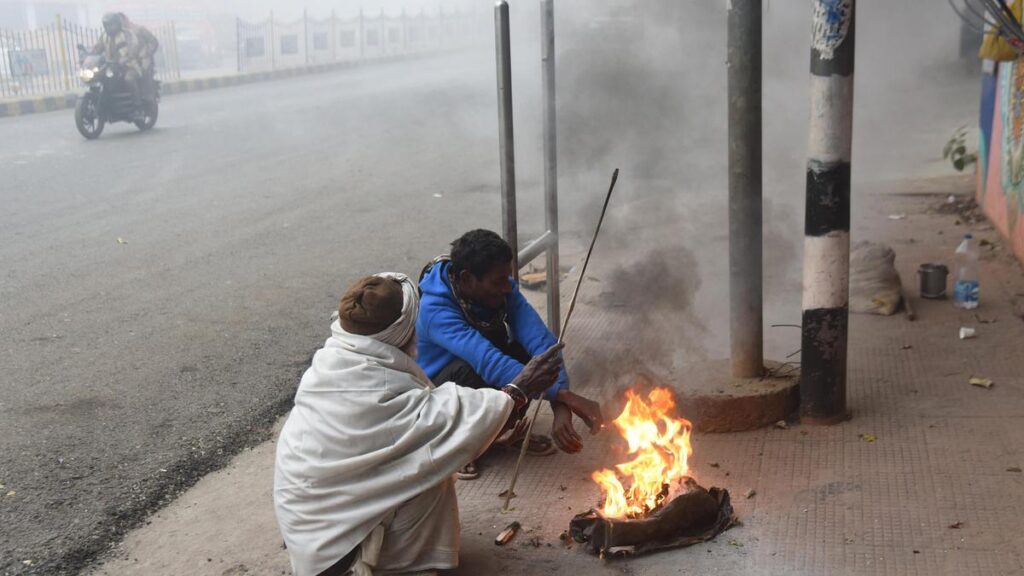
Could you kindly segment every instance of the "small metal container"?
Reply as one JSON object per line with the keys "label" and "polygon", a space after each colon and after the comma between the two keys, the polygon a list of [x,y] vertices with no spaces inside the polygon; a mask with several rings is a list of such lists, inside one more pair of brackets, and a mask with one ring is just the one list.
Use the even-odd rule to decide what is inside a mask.
{"label": "small metal container", "polygon": [[923,298],[934,299],[941,299],[946,297],[947,279],[949,272],[948,268],[942,264],[931,263],[921,264],[918,271],[920,296]]}

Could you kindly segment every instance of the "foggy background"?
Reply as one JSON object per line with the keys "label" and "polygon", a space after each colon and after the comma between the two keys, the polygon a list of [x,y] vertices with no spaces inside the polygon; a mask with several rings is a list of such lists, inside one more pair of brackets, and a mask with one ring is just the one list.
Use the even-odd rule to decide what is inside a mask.
{"label": "foggy background", "polygon": [[[568,264],[592,228],[609,175],[617,166],[623,173],[595,263],[595,274],[649,278],[654,269],[662,290],[616,277],[616,286],[644,303],[630,310],[640,324],[664,318],[664,310],[691,315],[688,321],[671,321],[668,334],[685,343],[685,357],[723,356],[727,353],[726,6],[725,0],[557,0],[556,12],[559,156],[561,215]],[[927,175],[943,170],[938,154],[955,127],[973,122],[974,74],[958,59],[960,22],[947,5],[921,0],[862,1],[858,7],[853,178],[854,225],[870,184],[913,174]],[[489,0],[310,0],[292,3],[272,0],[29,2],[25,0],[0,0],[0,27],[36,20],[47,23],[57,13],[95,27],[103,11],[118,10],[141,22],[175,21],[184,67],[230,70],[236,60],[235,18],[257,23],[272,14],[282,23],[301,18],[305,9],[311,18],[410,13],[460,10],[472,14],[481,34],[459,86],[418,103],[426,113],[445,115],[450,129],[436,138],[479,151],[463,165],[466,189],[480,190],[473,200],[494,209],[495,219],[477,224],[499,230],[496,96],[494,82],[493,3]],[[802,227],[808,108],[808,75],[811,2],[807,0],[764,0],[764,163],[766,336],[770,358],[796,350],[798,331],[766,328],[773,323],[799,323]],[[542,232],[542,187],[539,10],[537,1],[512,1],[514,95],[521,243]],[[392,161],[404,162],[429,142],[406,141],[397,133]],[[270,118],[269,132],[301,139],[303,126],[278,124]],[[423,60],[423,73],[446,61]],[[395,115],[421,113],[404,103]],[[173,178],[173,170],[162,170],[159,177]]]}

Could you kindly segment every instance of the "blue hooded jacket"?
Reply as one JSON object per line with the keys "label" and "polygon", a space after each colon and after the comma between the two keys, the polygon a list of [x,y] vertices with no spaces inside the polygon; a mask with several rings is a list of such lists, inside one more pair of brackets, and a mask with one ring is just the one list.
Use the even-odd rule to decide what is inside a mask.
{"label": "blue hooded jacket", "polygon": [[[419,316],[417,320],[418,362],[430,379],[435,377],[444,367],[457,358],[464,359],[491,387],[500,388],[511,382],[525,368],[523,364],[503,353],[467,321],[452,291],[448,277],[449,261],[443,261],[436,264],[420,282],[421,295]],[[513,283],[513,289],[506,301],[507,320],[514,340],[519,343],[533,356],[540,355],[558,341],[521,293],[517,283]],[[556,382],[545,394],[546,399],[553,401],[558,391],[570,387],[564,366]]]}

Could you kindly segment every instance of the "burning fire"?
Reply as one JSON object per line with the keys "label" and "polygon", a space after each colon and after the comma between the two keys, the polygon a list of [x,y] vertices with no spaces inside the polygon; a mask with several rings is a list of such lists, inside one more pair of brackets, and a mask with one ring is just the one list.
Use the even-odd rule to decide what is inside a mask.
{"label": "burning fire", "polygon": [[604,469],[594,473],[591,478],[601,487],[605,500],[601,511],[604,516],[615,518],[633,518],[645,516],[663,503],[674,483],[690,476],[688,459],[692,452],[690,437],[692,426],[688,420],[673,417],[676,404],[671,391],[666,388],[653,388],[645,399],[633,391],[627,391],[627,403],[622,413],[613,421],[628,444],[628,453],[637,455],[633,460],[616,466],[621,475],[631,480],[629,489],[625,488],[614,470]]}

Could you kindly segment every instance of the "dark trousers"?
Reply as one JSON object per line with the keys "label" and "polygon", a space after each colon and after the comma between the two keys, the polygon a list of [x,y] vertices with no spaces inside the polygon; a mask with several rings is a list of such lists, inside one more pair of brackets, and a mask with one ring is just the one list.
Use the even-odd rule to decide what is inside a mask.
{"label": "dark trousers", "polygon": [[[457,385],[474,389],[495,388],[489,384],[475,371],[471,365],[461,358],[455,358],[438,373],[431,381],[436,385],[440,385],[448,382],[453,382]],[[528,363],[533,358],[519,342],[512,342],[503,346],[496,345],[503,353],[524,364]],[[529,403],[513,412],[510,422],[516,422],[525,417]]]}

